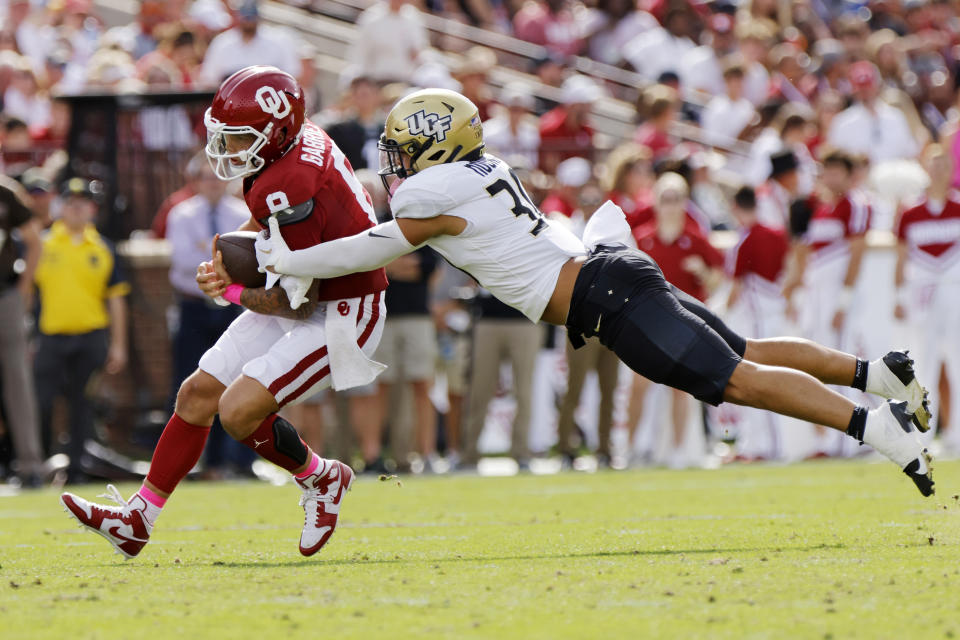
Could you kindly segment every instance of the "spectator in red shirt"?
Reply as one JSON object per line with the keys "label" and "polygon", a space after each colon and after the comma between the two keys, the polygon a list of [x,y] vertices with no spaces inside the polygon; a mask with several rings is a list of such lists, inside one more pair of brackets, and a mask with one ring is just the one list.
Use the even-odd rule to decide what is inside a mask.
{"label": "spectator in red shirt", "polygon": [[655,161],[668,155],[676,143],[670,131],[676,120],[679,110],[678,94],[675,90],[665,85],[659,84],[650,87],[643,92],[638,109],[638,115],[645,121],[637,129],[634,139],[638,144],[648,147],[651,151]]}
{"label": "spectator in red shirt", "polygon": [[544,46],[553,53],[568,56],[580,54],[584,47],[583,30],[577,23],[571,10],[569,0],[544,0],[536,2],[531,2],[522,7],[513,18],[514,35],[518,38],[531,43]]}
{"label": "spectator in red shirt", "polygon": [[[693,176],[693,170],[689,162],[689,158],[666,158],[654,164],[654,175],[658,178],[667,173],[674,173],[683,178],[689,192],[691,188],[691,180]],[[685,225],[685,230],[691,233],[702,235],[708,235],[711,229],[711,223],[709,218],[692,199],[688,198],[685,205],[686,220]],[[634,211],[633,215],[627,219],[632,229],[636,230],[640,226],[654,223],[656,215],[656,207],[651,190],[651,197]]]}
{"label": "spectator in red shirt", "polygon": [[724,260],[720,252],[713,248],[703,234],[691,232],[688,224],[685,206],[688,190],[686,182],[678,174],[668,173],[659,178],[655,187],[655,220],[634,229],[634,235],[638,248],[647,253],[657,262],[664,274],[666,280],[681,290],[701,301],[705,301],[709,292],[719,281]]}
{"label": "spectator in red shirt", "polygon": [[565,160],[558,165],[556,173],[556,185],[545,198],[540,207],[541,211],[546,214],[559,213],[568,218],[572,217],[579,208],[579,190],[590,181],[592,174],[590,163],[585,159],[576,157]]}
{"label": "spectator in red shirt", "polygon": [[562,104],[544,114],[540,121],[540,133],[541,141],[539,161],[539,168],[547,174],[553,174],[559,162],[572,157],[582,157],[589,160],[593,158],[593,130],[587,123],[589,113],[592,103],[604,96],[604,90],[586,76],[573,75],[564,82],[562,88]]}
{"label": "spectator in red shirt", "polygon": [[[687,183],[679,174],[668,172],[659,177],[654,187],[654,194],[656,214],[655,220],[634,230],[634,236],[639,249],[649,254],[660,266],[666,280],[685,293],[704,301],[709,293],[722,279],[723,257],[702,234],[691,232],[687,224],[685,204],[689,194]],[[669,466],[683,466],[683,441],[689,413],[689,400],[683,393],[672,390],[672,421],[674,453]],[[628,427],[631,432],[631,440],[643,411],[644,399],[651,381],[635,374],[628,409]]]}
{"label": "spectator in red shirt", "polygon": [[633,143],[625,143],[614,149],[607,158],[607,198],[616,204],[622,209],[631,228],[638,226],[638,216],[652,203],[652,191],[653,175],[651,159],[652,155],[649,148]]}

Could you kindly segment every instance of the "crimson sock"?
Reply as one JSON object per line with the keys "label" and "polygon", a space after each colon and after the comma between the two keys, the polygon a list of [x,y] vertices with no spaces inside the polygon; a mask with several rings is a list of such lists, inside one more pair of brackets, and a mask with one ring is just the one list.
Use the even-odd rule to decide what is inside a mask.
{"label": "crimson sock", "polygon": [[283,418],[276,414],[270,414],[257,428],[253,433],[241,442],[263,458],[293,473],[297,469],[307,463],[309,450],[306,444],[301,438],[293,426]]}
{"label": "crimson sock", "polygon": [[210,426],[190,424],[174,413],[168,422],[155,449],[147,479],[151,484],[167,494],[172,493],[178,484],[197,463],[202,453],[210,431]]}

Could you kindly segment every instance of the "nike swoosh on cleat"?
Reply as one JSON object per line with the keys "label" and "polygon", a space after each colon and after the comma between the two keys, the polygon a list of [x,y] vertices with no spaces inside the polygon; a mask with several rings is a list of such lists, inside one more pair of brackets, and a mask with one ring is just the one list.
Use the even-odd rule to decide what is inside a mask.
{"label": "nike swoosh on cleat", "polygon": [[120,533],[120,526],[113,526],[108,529],[108,533],[113,536],[125,542],[140,543],[145,543],[149,541],[146,539],[142,539],[134,537],[132,538],[126,536]]}

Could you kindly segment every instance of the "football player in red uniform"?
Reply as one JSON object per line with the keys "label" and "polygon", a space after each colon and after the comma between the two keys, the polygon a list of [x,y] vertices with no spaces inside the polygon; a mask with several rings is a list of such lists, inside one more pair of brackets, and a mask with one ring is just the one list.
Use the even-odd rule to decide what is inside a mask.
{"label": "football player in red uniform", "polygon": [[[124,557],[135,557],[147,542],[155,521],[168,497],[199,459],[216,413],[228,433],[260,455],[292,473],[301,489],[305,518],[299,552],[308,556],[318,551],[334,532],[343,495],[354,478],[348,465],[319,457],[277,411],[325,387],[345,388],[371,382],[381,368],[368,359],[380,341],[385,315],[382,293],[388,283],[383,268],[322,280],[282,280],[279,287],[248,288],[232,283],[217,254],[213,259],[198,266],[197,281],[201,291],[212,298],[242,305],[246,310],[199,361],[198,369],[181,384],[174,411],[155,449],[150,470],[140,490],[127,501],[110,485],[108,489],[117,506],[96,505],[67,492],[60,497],[65,508],[83,525],[106,538]],[[206,114],[208,159],[220,179],[243,178],[243,193],[252,216],[240,229],[261,230],[273,216],[286,243],[299,249],[361,232],[377,224],[372,203],[342,152],[322,129],[304,118],[304,95],[295,78],[273,67],[255,66],[238,71],[223,82]]]}
{"label": "football player in red uniform", "polygon": [[[854,189],[855,160],[845,151],[831,150],[823,154],[819,205],[815,210],[797,251],[795,267],[784,286],[784,292],[791,307],[793,292],[805,282],[801,321],[805,337],[832,348],[850,350],[850,326],[846,318],[853,304],[866,245],[865,234],[869,227],[870,208],[863,194]],[[853,450],[851,444],[827,429],[818,427],[820,455],[849,455]]]}
{"label": "football player in red uniform", "polygon": [[[756,194],[753,188],[746,186],[738,190],[734,197],[732,212],[740,228],[739,240],[727,256],[727,270],[733,282],[727,301],[727,315],[725,319],[732,328],[748,338],[765,339],[784,335],[786,324],[786,302],[782,294],[782,278],[790,248],[786,231],[759,223]],[[717,423],[733,423],[736,428],[736,458],[743,460],[776,460],[786,453],[781,447],[784,424],[782,417],[775,413],[734,405],[717,409]]]}
{"label": "football player in red uniform", "polygon": [[944,422],[944,412],[939,412],[938,430],[942,445],[951,453],[960,452],[960,430],[957,426],[956,414],[960,407],[960,338],[956,328],[957,319],[960,315],[960,194],[951,189],[953,168],[950,155],[939,145],[932,145],[924,152],[923,159],[930,178],[930,183],[923,201],[902,213],[895,230],[898,241],[898,258],[895,274],[896,318],[908,321],[919,349],[923,369],[917,371],[935,382],[940,376],[941,366],[945,367],[949,384],[949,398],[943,398],[937,392],[939,385],[933,382],[934,404],[953,408],[948,414],[949,426]]}

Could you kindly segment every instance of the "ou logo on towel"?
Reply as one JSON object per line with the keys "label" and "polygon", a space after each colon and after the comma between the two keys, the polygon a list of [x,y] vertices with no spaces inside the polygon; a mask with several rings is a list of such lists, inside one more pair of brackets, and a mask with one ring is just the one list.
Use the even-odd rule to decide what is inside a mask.
{"label": "ou logo on towel", "polygon": [[288,98],[282,91],[278,91],[274,88],[270,86],[262,86],[256,91],[255,98],[258,104],[264,112],[272,115],[278,118],[285,118],[291,111],[291,107]]}

